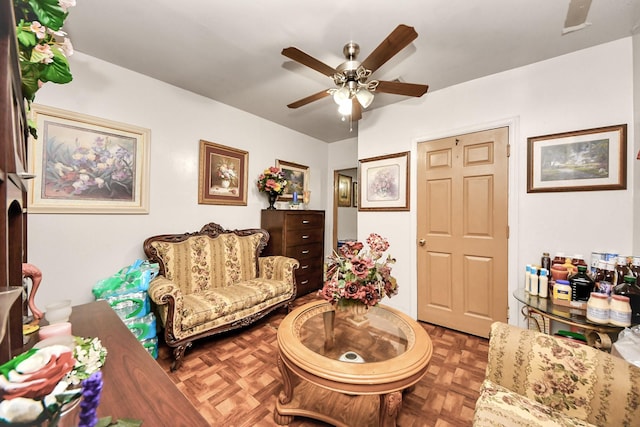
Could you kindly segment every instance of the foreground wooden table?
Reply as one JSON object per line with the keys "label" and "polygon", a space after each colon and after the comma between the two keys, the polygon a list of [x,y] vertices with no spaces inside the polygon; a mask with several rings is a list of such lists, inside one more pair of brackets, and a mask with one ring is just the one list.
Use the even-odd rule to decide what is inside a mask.
{"label": "foreground wooden table", "polygon": [[174,426],[197,427],[209,425],[190,402],[177,388],[169,377],[148,352],[147,352],[104,300],[73,307],[71,318],[72,332],[75,336],[90,337],[98,337],[108,352],[105,364],[102,369],[104,384],[98,412],[99,417],[111,416],[114,420],[120,418],[130,418],[142,420],[143,426]]}

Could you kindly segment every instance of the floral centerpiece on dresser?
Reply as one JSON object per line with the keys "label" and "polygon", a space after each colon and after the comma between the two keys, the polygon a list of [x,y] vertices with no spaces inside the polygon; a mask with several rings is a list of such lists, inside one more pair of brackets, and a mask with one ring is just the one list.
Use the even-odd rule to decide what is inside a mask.
{"label": "floral centerpiece on dresser", "polygon": [[[369,249],[365,248],[363,243],[358,241],[348,242],[341,246],[338,252],[329,257],[325,282],[323,287],[319,292],[320,296],[339,307],[363,307],[365,312],[368,307],[377,305],[382,298],[396,295],[398,290],[396,279],[391,276],[391,266],[396,260],[389,255],[382,257],[389,247],[388,240],[372,232],[366,240]],[[362,319],[362,313],[355,316]]]}
{"label": "floral centerpiece on dresser", "polygon": [[278,196],[284,192],[287,183],[283,171],[279,168],[273,166],[264,170],[262,174],[258,177],[257,184],[259,191],[267,193],[269,200],[269,205],[268,209],[272,210],[275,209],[274,204]]}

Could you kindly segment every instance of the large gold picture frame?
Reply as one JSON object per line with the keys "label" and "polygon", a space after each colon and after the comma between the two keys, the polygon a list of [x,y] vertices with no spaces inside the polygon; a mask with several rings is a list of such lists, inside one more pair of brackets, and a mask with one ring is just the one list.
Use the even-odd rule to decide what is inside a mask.
{"label": "large gold picture frame", "polygon": [[227,205],[247,205],[248,182],[247,178],[248,168],[248,152],[230,147],[203,140],[200,140],[200,155],[198,195],[198,204]]}
{"label": "large gold picture frame", "polygon": [[150,130],[140,127],[33,103],[32,110],[38,136],[37,140],[32,137],[29,142],[29,172],[35,176],[30,182],[27,208],[29,213],[144,214],[149,213],[149,174]]}

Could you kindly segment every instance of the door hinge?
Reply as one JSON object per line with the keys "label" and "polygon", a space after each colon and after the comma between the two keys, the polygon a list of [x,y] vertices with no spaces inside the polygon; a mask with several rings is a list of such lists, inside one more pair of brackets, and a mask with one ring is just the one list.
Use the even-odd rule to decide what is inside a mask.
{"label": "door hinge", "polygon": [[507,224],[506,229],[506,238],[509,239],[510,237],[510,228]]}
{"label": "door hinge", "polygon": [[507,305],[506,313],[506,315],[507,323],[510,317],[509,314],[509,307]]}
{"label": "door hinge", "polygon": [[507,144],[506,149],[507,157],[510,157],[510,144]]}

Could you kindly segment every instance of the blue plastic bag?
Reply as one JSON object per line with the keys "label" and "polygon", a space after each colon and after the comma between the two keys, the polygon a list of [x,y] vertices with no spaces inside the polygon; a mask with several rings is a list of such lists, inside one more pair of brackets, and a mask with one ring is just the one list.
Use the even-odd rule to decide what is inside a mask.
{"label": "blue plastic bag", "polygon": [[97,300],[126,294],[136,292],[147,291],[151,280],[157,276],[159,272],[159,265],[156,263],[151,263],[147,260],[138,259],[132,265],[124,267],[115,274],[105,279],[98,281],[93,287],[92,292]]}

